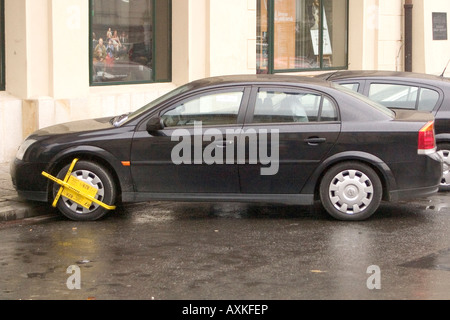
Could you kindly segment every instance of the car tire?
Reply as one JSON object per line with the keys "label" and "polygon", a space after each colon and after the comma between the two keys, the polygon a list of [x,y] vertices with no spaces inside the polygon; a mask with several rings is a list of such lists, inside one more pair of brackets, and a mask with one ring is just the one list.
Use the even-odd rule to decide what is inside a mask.
{"label": "car tire", "polygon": [[[71,175],[98,189],[97,193],[95,197],[98,200],[110,206],[114,205],[116,198],[116,189],[114,181],[109,171],[99,164],[88,161],[80,161],[76,163]],[[69,199],[65,197],[61,196],[58,201],[57,206],[58,210],[66,217],[72,220],[79,221],[94,221],[100,219],[110,211],[93,202],[89,209],[85,208]],[[57,174],[57,178],[63,180],[70,167],[70,163],[61,169]],[[53,198],[55,198],[60,187],[59,185],[55,183],[53,189]]]}
{"label": "car tire", "polygon": [[382,185],[379,177],[375,171],[368,166],[358,162],[346,162],[335,165],[328,170],[323,177],[320,184],[320,198],[323,206],[328,213],[336,219],[347,221],[357,221],[366,220],[375,213],[381,203],[382,195]]}
{"label": "car tire", "polygon": [[449,191],[450,189],[450,143],[441,143],[443,144],[438,144],[438,153],[440,154],[444,161],[443,168],[443,173],[440,187],[440,191]]}

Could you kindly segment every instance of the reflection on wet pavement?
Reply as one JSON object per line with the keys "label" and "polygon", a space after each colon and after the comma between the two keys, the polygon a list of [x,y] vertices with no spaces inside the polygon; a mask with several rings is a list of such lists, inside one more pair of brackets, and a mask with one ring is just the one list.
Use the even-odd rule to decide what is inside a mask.
{"label": "reflection on wet pavement", "polygon": [[420,209],[429,210],[439,212],[450,212],[450,192],[442,192],[437,195],[432,196],[428,198],[422,199],[418,199],[413,202],[411,201],[403,201],[399,204],[405,205],[414,206]]}
{"label": "reflection on wet pavement", "polygon": [[436,270],[441,270],[450,271],[450,247],[449,249],[445,249],[438,252],[423,257],[403,264],[401,266],[405,267],[418,268]]}
{"label": "reflection on wet pavement", "polygon": [[161,222],[185,219],[225,218],[235,219],[256,218],[260,219],[283,218],[301,218],[330,219],[324,210],[317,204],[311,207],[308,206],[304,207],[300,206],[261,204],[225,203],[186,203],[155,202],[151,203],[127,204],[119,207],[113,215],[127,217],[136,223]]}

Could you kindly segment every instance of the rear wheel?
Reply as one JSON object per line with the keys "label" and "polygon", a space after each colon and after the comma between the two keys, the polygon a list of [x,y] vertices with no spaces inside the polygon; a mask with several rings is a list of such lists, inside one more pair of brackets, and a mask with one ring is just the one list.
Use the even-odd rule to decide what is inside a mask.
{"label": "rear wheel", "polygon": [[[110,173],[102,166],[96,163],[88,161],[80,161],[76,163],[71,175],[73,176],[94,188],[98,189],[95,198],[100,201],[108,205],[112,205],[115,203],[116,195],[116,190],[115,185]],[[57,207],[62,214],[71,220],[88,221],[93,221],[99,219],[109,212],[109,211],[93,201],[89,208],[86,208],[66,197],[61,196],[57,204]],[[63,180],[71,164],[68,164],[60,170],[57,176],[59,179]],[[60,187],[57,183],[53,188],[53,197],[55,197]]]}
{"label": "rear wheel", "polygon": [[382,198],[382,185],[380,179],[375,171],[366,165],[356,162],[345,162],[337,165],[328,170],[325,174],[320,185],[320,196],[322,204],[327,212],[336,219],[341,220],[352,220],[357,221],[366,219],[373,215],[378,208]]}
{"label": "rear wheel", "polygon": [[450,144],[448,143],[438,144],[438,153],[440,154],[444,161],[443,168],[443,172],[440,186],[440,190],[445,191],[446,191],[450,190]]}

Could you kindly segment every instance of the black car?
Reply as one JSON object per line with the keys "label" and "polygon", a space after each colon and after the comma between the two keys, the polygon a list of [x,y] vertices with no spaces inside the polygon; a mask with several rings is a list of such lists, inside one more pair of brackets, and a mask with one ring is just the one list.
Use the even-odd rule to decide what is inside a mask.
{"label": "black car", "polygon": [[317,77],[338,83],[364,95],[377,102],[389,108],[396,108],[425,111],[431,112],[435,117],[435,125],[437,145],[438,151],[444,160],[443,172],[442,176],[441,185],[442,190],[450,190],[450,79],[439,76],[425,74],[405,72],[379,71],[340,71],[323,74]]}
{"label": "black car", "polygon": [[[180,87],[131,114],[108,118],[67,123],[39,130],[30,136],[23,142],[11,167],[13,183],[19,194],[27,199],[52,202],[55,197],[61,197],[55,204],[64,215],[74,220],[96,220],[109,211],[101,203],[110,206],[117,202],[139,202],[155,200],[180,201],[228,201],[311,205],[319,199],[327,212],[337,219],[348,220],[363,220],[375,213],[382,200],[391,201],[407,198],[430,195],[438,191],[442,168],[442,159],[436,152],[434,132],[434,119],[431,114],[412,111],[392,111],[352,91],[330,82],[315,79],[276,75],[249,75],[216,77],[196,81]],[[42,172],[64,181],[68,177],[90,190],[97,201],[74,201],[76,193],[68,189],[60,195],[60,185],[42,174]],[[74,159],[79,159],[72,171],[70,166]]]}

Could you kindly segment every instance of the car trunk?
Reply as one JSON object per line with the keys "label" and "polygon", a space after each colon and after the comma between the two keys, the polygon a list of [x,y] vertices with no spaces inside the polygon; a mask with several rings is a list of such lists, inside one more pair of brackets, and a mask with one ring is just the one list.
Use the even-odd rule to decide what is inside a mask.
{"label": "car trunk", "polygon": [[426,123],[430,121],[434,121],[434,115],[428,112],[423,112],[414,110],[396,109],[390,109],[395,112],[395,120],[398,121],[419,122],[421,122]]}

